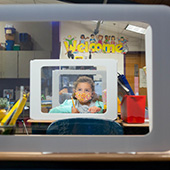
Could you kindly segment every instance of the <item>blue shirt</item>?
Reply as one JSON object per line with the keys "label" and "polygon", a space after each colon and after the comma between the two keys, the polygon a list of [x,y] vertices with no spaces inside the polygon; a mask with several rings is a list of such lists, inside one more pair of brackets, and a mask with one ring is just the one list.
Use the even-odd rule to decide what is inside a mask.
{"label": "blue shirt", "polygon": [[[72,100],[68,99],[70,100],[65,100],[61,105],[51,109],[49,112],[50,113],[72,113],[72,106],[73,108]],[[101,108],[100,112],[97,113],[103,113],[103,102],[98,101],[94,102],[91,102],[89,106],[87,105],[82,105],[77,101],[79,100],[74,100],[76,108],[78,109],[80,113],[91,113],[87,111],[89,110],[88,109],[93,106],[97,106],[97,107]]]}

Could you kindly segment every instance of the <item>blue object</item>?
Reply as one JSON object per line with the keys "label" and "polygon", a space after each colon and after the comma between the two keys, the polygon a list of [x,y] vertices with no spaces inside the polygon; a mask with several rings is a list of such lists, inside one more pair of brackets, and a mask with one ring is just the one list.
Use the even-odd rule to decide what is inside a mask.
{"label": "blue object", "polygon": [[15,44],[14,40],[6,40],[6,50],[13,50],[14,42]]}
{"label": "blue object", "polygon": [[[15,28],[7,28],[9,27],[3,29],[5,29],[5,34],[11,34],[15,34],[16,30]],[[9,32],[10,32],[11,33],[9,33]]]}
{"label": "blue object", "polygon": [[101,119],[87,118],[72,118],[70,119],[64,119],[56,121],[50,124],[48,128],[47,129],[46,134],[50,134],[67,135],[123,135],[123,128],[118,123],[114,121]]}
{"label": "blue object", "polygon": [[19,37],[20,42],[27,42],[31,40],[31,38],[29,34],[27,33],[21,33],[20,32]]}
{"label": "blue object", "polygon": [[119,74],[118,77],[119,81],[124,85],[125,85],[125,88],[126,86],[129,90],[129,95],[135,95],[130,85],[125,76],[125,75],[117,73]]}
{"label": "blue object", "polygon": [[[52,108],[49,112],[50,113],[72,113],[72,111],[73,103],[71,99],[66,99],[62,104],[56,107]],[[100,108],[102,109],[97,113],[99,113],[103,114],[103,102],[96,100],[95,102],[95,106],[96,106]],[[78,110],[81,109],[80,112],[81,114],[82,112],[82,110],[80,106],[78,109]],[[76,104],[76,101],[77,100],[73,99],[75,104]],[[89,109],[87,108],[84,110],[88,112],[87,110]]]}

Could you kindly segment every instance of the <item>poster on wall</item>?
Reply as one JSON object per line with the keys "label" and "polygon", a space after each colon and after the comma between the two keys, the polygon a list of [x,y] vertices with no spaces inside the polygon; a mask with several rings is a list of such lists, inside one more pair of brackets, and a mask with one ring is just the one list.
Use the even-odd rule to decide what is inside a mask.
{"label": "poster on wall", "polygon": [[[96,34],[95,35],[94,30],[96,27],[96,22],[90,21],[64,21],[60,23],[60,38],[61,42],[60,49],[60,59],[84,59],[82,60],[89,59],[113,59],[117,60],[118,64],[118,69],[119,73],[124,74],[124,54],[128,52],[129,50],[129,46],[130,39],[129,39],[124,35],[122,33],[118,34],[115,30],[111,29],[111,27],[103,27],[104,25],[103,24],[100,28],[100,32]],[[107,24],[112,24],[112,22],[108,22]]]}
{"label": "poster on wall", "polygon": [[139,87],[142,88],[147,88],[146,74],[143,69],[139,69],[139,74],[140,82]]}
{"label": "poster on wall", "polygon": [[122,36],[122,37],[116,39],[114,35],[103,35],[99,34],[99,35],[92,34],[89,36],[82,34],[81,33],[80,38],[76,38],[75,36],[71,35],[66,36],[64,39],[63,43],[65,50],[65,51],[68,56],[68,58],[72,58],[73,60],[73,56],[76,54],[83,53],[94,53],[111,54],[116,54],[114,53],[124,54],[128,52],[128,48],[127,44],[128,40]]}
{"label": "poster on wall", "polygon": [[3,98],[13,99],[14,95],[14,93],[13,89],[4,89],[3,92]]}

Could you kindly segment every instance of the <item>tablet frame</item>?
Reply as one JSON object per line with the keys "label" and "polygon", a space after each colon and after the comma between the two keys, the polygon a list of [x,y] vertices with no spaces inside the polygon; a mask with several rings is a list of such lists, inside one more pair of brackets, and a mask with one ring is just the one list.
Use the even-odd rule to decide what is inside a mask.
{"label": "tablet frame", "polygon": [[[71,60],[61,59],[63,60],[55,59],[51,60],[47,59],[48,60],[31,60],[30,65],[30,116],[32,119],[39,120],[55,120],[71,118],[91,118],[106,119],[115,120],[117,117],[117,60],[113,59],[106,59],[108,60],[100,59],[89,59],[75,60]],[[107,100],[107,111],[103,114],[99,113],[93,114],[85,113],[81,114],[73,113],[75,114],[65,113],[45,113],[41,111],[41,77],[42,79],[41,71],[43,67],[57,67],[59,68],[63,66],[92,66],[96,67],[101,66],[105,68],[106,70],[106,78]],[[75,70],[70,70],[70,74],[72,75],[72,71],[74,71]],[[86,73],[86,70],[84,70],[84,73]],[[92,74],[93,70],[91,70]],[[80,75],[82,74],[80,71]]]}

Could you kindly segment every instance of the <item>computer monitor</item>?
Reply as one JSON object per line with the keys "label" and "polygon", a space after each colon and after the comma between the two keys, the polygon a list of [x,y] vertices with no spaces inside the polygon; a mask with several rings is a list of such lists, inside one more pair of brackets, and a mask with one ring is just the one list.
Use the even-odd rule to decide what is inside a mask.
{"label": "computer monitor", "polygon": [[[35,23],[45,21],[43,22],[64,21],[85,21],[89,20],[94,21],[100,21],[139,22],[146,23],[149,25],[146,30],[145,37],[145,49],[147,73],[147,80],[148,108],[150,121],[149,126],[151,131],[146,135],[140,135],[106,136],[108,135],[100,136],[63,136],[29,135],[0,136],[0,140],[4,143],[0,146],[0,151],[38,151],[64,153],[104,153],[123,152],[156,151],[162,151],[169,150],[170,137],[169,128],[170,130],[169,118],[170,120],[169,111],[169,102],[170,90],[168,90],[168,86],[170,83],[170,79],[166,77],[169,73],[169,66],[170,60],[168,47],[170,36],[169,32],[170,28],[169,17],[170,19],[170,12],[169,7],[158,5],[103,5],[105,4],[97,5],[77,5],[73,4],[65,5],[37,5],[4,5],[0,6],[0,21],[17,22],[33,22]],[[38,110],[30,110],[35,117],[33,118],[38,118],[37,115],[41,109],[40,100],[41,88],[41,84],[37,84],[35,87],[39,95],[30,94],[31,101],[36,101],[35,103],[31,103],[30,107],[36,108],[38,102]],[[31,72],[31,77],[41,77],[41,73],[40,70],[36,73]],[[43,114],[44,120],[49,114]],[[115,23],[114,22],[110,26],[111,30]],[[56,118],[54,114],[50,119]],[[109,84],[107,89],[111,88]],[[39,64],[37,68],[41,68]],[[33,83],[29,84],[33,87]],[[55,62],[50,65],[53,66]],[[133,44],[134,47],[137,44]],[[108,96],[109,99],[112,96]]]}
{"label": "computer monitor", "polygon": [[[32,60],[30,64],[31,64],[31,77],[30,82],[31,80],[30,93],[32,94],[30,100],[30,116],[32,119],[43,120],[57,120],[67,118],[81,118],[85,117],[94,118],[108,119],[115,120],[117,117],[117,61],[113,59],[109,59],[105,60],[101,59],[85,59],[81,60]],[[99,93],[99,89],[96,89],[100,95],[97,97],[102,99],[102,91],[107,90],[107,109],[105,113],[97,113],[93,114],[85,113],[81,114],[73,113],[72,114],[65,112],[67,113],[48,113],[43,111],[42,104],[44,107],[44,102],[42,103],[41,97],[46,89],[52,89],[52,108],[60,105],[60,97],[59,93],[63,88],[67,88],[70,98],[73,92],[72,90],[74,82],[81,76],[86,76],[91,77],[94,83],[99,80],[103,83]],[[43,83],[42,85],[44,76],[45,78],[46,76],[48,84],[44,88]],[[63,67],[69,68],[66,70],[59,70]],[[96,87],[99,82],[96,82]],[[80,66],[82,70],[79,70]],[[77,71],[76,66],[78,69]]]}
{"label": "computer monitor", "polygon": [[[58,106],[63,103],[65,99],[70,99],[73,93],[74,82],[80,77],[83,76],[87,76],[91,78],[94,82],[95,88],[95,92],[98,96],[98,98],[102,98],[102,93],[106,88],[106,71],[104,70],[91,70],[84,69],[86,70],[80,70],[75,68],[72,70],[54,70],[52,76],[52,107],[54,107]],[[66,93],[59,94],[59,92],[63,89],[67,89],[68,92]],[[58,84],[59,82],[59,86]]]}

